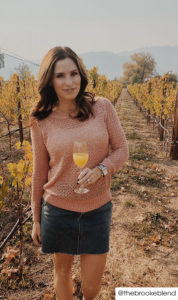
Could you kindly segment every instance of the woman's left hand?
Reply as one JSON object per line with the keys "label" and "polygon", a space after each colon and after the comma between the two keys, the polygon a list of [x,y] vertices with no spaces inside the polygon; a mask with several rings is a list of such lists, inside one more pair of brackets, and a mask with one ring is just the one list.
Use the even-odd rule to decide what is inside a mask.
{"label": "woman's left hand", "polygon": [[92,169],[88,168],[83,169],[78,178],[78,183],[80,184],[89,185],[94,183],[102,177],[102,173],[100,169],[96,167]]}

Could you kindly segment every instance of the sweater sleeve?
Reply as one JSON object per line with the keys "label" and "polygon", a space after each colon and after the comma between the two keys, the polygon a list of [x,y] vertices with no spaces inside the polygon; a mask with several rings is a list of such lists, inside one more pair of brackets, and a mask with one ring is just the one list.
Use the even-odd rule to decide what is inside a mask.
{"label": "sweater sleeve", "polygon": [[30,130],[32,144],[33,160],[32,184],[31,201],[31,206],[33,218],[33,221],[37,221],[40,222],[41,206],[41,199],[43,195],[43,185],[47,182],[48,178],[49,160],[49,156],[48,152],[44,143],[43,137],[38,121],[35,121],[32,126]]}
{"label": "sweater sleeve", "polygon": [[120,169],[128,159],[129,157],[129,151],[125,134],[120,122],[118,115],[114,107],[111,102],[107,99],[106,98],[104,99],[105,103],[105,119],[107,126],[109,137],[109,143],[111,146],[112,152],[100,163],[107,167],[110,174],[114,174],[116,170]]}

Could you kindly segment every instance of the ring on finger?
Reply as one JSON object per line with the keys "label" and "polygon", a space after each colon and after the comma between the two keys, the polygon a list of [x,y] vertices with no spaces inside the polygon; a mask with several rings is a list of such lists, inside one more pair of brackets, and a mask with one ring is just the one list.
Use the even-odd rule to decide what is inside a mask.
{"label": "ring on finger", "polygon": [[88,184],[90,182],[90,178],[88,178],[87,180]]}

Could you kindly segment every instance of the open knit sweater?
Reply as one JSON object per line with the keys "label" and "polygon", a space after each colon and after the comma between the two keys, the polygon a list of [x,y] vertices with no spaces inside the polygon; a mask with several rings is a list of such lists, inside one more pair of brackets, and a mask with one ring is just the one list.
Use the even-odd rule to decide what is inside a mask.
{"label": "open knit sweater", "polygon": [[[30,130],[32,143],[33,159],[32,187],[31,198],[31,207],[33,215],[33,221],[40,221],[41,211],[41,202],[43,197],[45,201],[57,207],[78,212],[86,212],[98,208],[111,200],[111,193],[110,188],[111,174],[122,167],[124,163],[128,160],[129,152],[125,135],[116,111],[111,102],[106,98],[98,97],[93,107],[95,118],[91,117],[87,120],[81,121],[78,119],[72,119],[69,115],[61,119],[57,110],[53,110],[51,114],[46,118],[42,120],[35,120]],[[77,182],[78,177],[81,171],[75,164],[73,160],[73,141],[79,138],[87,141],[89,157],[87,164],[84,166],[92,169],[100,163],[108,167],[108,174],[104,177],[102,177],[93,184],[88,185],[90,192],[83,194],[78,194],[74,192],[74,188],[78,187]]]}

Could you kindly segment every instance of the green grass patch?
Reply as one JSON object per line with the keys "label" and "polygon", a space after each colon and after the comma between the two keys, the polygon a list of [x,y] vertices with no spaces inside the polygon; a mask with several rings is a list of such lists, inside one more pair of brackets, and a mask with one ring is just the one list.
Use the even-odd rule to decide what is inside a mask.
{"label": "green grass patch", "polygon": [[156,174],[153,174],[149,175],[138,175],[132,176],[132,180],[133,179],[138,183],[136,184],[143,185],[153,186],[156,187],[161,188],[165,185],[161,182],[161,178],[159,178]]}
{"label": "green grass patch", "polygon": [[113,174],[111,178],[111,190],[116,191],[121,188],[121,186],[125,188],[129,187],[128,186],[128,179],[126,179],[126,176],[122,176],[120,173],[120,175],[116,174]]}
{"label": "green grass patch", "polygon": [[149,147],[146,145],[142,144],[140,145],[134,149],[135,150],[130,149],[130,159],[134,161],[148,161],[152,160],[153,156],[154,158],[154,154],[151,148],[150,150]]}
{"label": "green grass patch", "polygon": [[127,139],[134,140],[138,139],[139,140],[142,138],[136,133],[138,132],[133,132],[131,133],[127,133],[126,135]]}

